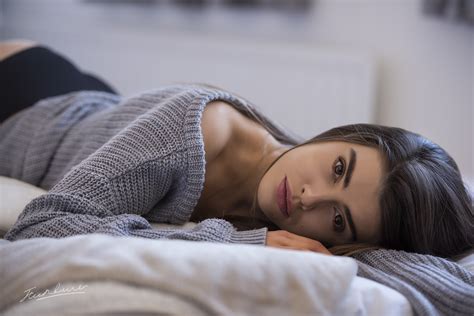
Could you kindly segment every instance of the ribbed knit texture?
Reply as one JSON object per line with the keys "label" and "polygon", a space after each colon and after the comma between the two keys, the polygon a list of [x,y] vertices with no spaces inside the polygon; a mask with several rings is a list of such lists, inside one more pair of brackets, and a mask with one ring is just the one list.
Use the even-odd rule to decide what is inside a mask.
{"label": "ribbed knit texture", "polygon": [[43,236],[56,238],[79,234],[102,233],[121,236],[125,235],[149,238],[168,238],[236,243],[265,244],[267,228],[237,232],[229,222],[219,219],[209,219],[201,222],[193,230],[171,229],[156,230],[152,228],[148,221],[176,224],[182,224],[188,221],[203,189],[205,174],[205,156],[203,139],[200,126],[203,109],[209,102],[219,99],[241,108],[243,101],[226,92],[189,85],[179,85],[151,91],[123,100],[118,96],[102,92],[83,91],[46,99],[12,117],[0,126],[0,174],[21,180],[46,189],[50,189],[48,193],[35,199],[27,205],[15,224],[4,237],[10,241]]}
{"label": "ribbed knit texture", "polygon": [[474,275],[454,262],[437,257],[392,250],[375,250],[352,255],[358,262],[358,276],[365,277],[386,285],[396,290],[405,296],[410,302],[416,315],[474,315]]}
{"label": "ribbed knit texture", "polygon": [[[135,236],[147,238],[166,238],[234,243],[265,244],[267,228],[237,232],[229,222],[219,219],[204,220],[191,230],[175,229],[153,229],[148,221],[176,224],[182,224],[188,221],[203,189],[205,172],[205,155],[200,123],[204,106],[215,99],[223,100],[240,109],[245,101],[223,91],[192,85],[179,85],[151,91],[123,100],[118,96],[102,92],[83,91],[46,99],[8,119],[0,127],[0,175],[15,178],[49,190],[46,194],[29,203],[5,238],[12,241],[26,238],[43,237],[62,237],[79,234],[100,233],[121,236]],[[421,315],[456,314],[474,315],[473,276],[456,264],[440,258],[394,251],[373,251],[353,256],[359,261],[359,275],[389,286],[405,295],[412,304],[416,313]]]}

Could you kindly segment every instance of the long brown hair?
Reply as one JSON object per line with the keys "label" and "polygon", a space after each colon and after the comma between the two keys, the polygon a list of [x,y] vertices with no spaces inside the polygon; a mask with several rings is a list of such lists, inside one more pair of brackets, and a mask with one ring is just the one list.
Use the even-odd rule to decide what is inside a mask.
{"label": "long brown hair", "polygon": [[463,181],[457,164],[447,152],[438,145],[418,134],[400,128],[369,124],[352,124],[331,129],[306,142],[311,143],[330,140],[351,142],[376,148],[384,155],[386,173],[383,180],[379,198],[379,205],[382,212],[382,239],[380,246],[387,248],[447,257],[454,256],[474,247],[474,216],[472,200],[468,187]]}
{"label": "long brown hair", "polygon": [[[379,206],[382,213],[382,237],[379,245],[355,244],[336,246],[329,250],[336,254],[348,254],[355,251],[380,247],[445,257],[456,256],[474,247],[474,214],[471,194],[467,186],[463,181],[458,167],[453,158],[440,146],[420,135],[401,128],[370,124],[352,124],[333,128],[303,142],[258,112],[252,104],[248,103],[243,111],[245,115],[261,124],[280,142],[297,147],[326,141],[341,141],[363,145],[378,149],[383,155],[385,171],[379,196]],[[248,228],[252,225],[241,219],[234,218],[235,225],[239,228]],[[258,223],[273,229],[278,228],[271,223]],[[256,192],[253,207],[256,208]]]}

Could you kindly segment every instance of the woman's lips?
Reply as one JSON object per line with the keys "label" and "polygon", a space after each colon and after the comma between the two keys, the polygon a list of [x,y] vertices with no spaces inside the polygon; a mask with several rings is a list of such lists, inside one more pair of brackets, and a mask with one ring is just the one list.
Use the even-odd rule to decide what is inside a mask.
{"label": "woman's lips", "polygon": [[292,212],[292,194],[290,186],[286,176],[285,176],[286,194],[286,201],[287,209],[286,209],[288,216],[290,216]]}
{"label": "woman's lips", "polygon": [[288,201],[288,191],[287,180],[286,175],[280,183],[277,189],[277,203],[280,210],[285,217],[289,217],[289,211],[288,213],[289,208]]}

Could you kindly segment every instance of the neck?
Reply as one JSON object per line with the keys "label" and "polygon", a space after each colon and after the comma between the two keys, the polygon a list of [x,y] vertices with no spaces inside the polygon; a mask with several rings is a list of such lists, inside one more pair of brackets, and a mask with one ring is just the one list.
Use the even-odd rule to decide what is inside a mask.
{"label": "neck", "polygon": [[[263,136],[261,142],[257,142],[255,148],[251,150],[254,154],[244,161],[241,166],[242,170],[248,170],[244,176],[246,177],[240,186],[241,191],[236,193],[236,197],[238,197],[238,205],[235,209],[236,213],[232,215],[239,215],[245,217],[254,217],[264,222],[268,222],[268,219],[260,210],[255,200],[256,198],[256,193],[261,180],[265,173],[275,160],[283,153],[291,148],[292,146],[284,145],[277,141],[270,133],[266,132],[266,135]],[[255,213],[250,214],[249,212],[255,206]]]}

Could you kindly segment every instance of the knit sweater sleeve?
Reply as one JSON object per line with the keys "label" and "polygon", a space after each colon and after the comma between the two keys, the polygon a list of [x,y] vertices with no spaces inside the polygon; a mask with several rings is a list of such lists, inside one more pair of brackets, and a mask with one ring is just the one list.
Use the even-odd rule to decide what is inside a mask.
{"label": "knit sweater sleeve", "polygon": [[[171,228],[161,229],[153,228],[147,220],[138,212],[134,214],[126,213],[127,209],[121,208],[107,207],[107,203],[112,205],[114,201],[109,199],[111,190],[110,183],[105,177],[91,173],[86,176],[82,175],[81,179],[76,178],[77,182],[70,180],[75,176],[74,172],[68,175],[69,182],[67,188],[56,187],[48,193],[37,198],[28,204],[10,231],[5,235],[5,239],[12,241],[16,240],[39,237],[45,237],[60,238],[75,235],[93,233],[102,233],[117,236],[133,236],[154,239],[160,238],[231,243],[265,244],[267,228],[247,231],[237,231],[230,222],[220,219],[208,219],[201,222],[192,229]],[[140,204],[144,203],[135,197],[135,202]]]}
{"label": "knit sweater sleeve", "polygon": [[365,277],[388,286],[398,291],[408,299],[417,315],[474,315],[474,276],[471,272],[454,262],[438,257],[401,251],[380,249],[373,251],[364,252],[352,255],[358,262],[359,267],[358,272],[359,276]]}

